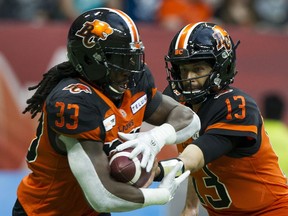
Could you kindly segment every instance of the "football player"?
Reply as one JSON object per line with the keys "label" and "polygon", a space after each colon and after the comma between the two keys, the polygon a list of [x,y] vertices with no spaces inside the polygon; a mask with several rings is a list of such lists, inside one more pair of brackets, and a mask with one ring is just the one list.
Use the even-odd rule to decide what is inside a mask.
{"label": "football player", "polygon": [[179,160],[183,161],[186,170],[190,170],[192,175],[189,179],[186,205],[181,216],[197,215],[197,209],[192,191],[196,191],[199,201],[209,214],[215,216],[222,215],[259,215],[263,216],[288,215],[288,188],[285,177],[279,167],[277,157],[272,148],[264,127],[263,120],[256,103],[249,95],[231,85],[237,72],[236,67],[236,49],[239,43],[234,44],[228,33],[221,26],[211,23],[201,22],[188,24],[179,31],[171,42],[168,54],[165,58],[166,64],[167,77],[169,84],[164,93],[176,99],[197,113],[201,121],[201,129],[198,137],[194,135],[193,139],[178,145],[180,154],[178,158],[160,162],[160,167],[164,168],[161,174],[163,178],[167,173],[167,165]]}
{"label": "football player", "polygon": [[68,34],[67,51],[69,60],[53,67],[45,74],[39,84],[28,89],[36,91],[32,97],[27,101],[28,105],[24,112],[30,112],[33,118],[39,113],[39,123],[36,134],[29,147],[26,159],[31,172],[20,183],[17,193],[17,199],[13,209],[13,215],[110,215],[109,212],[129,211],[151,205],[162,205],[172,199],[179,184],[189,175],[189,171],[175,179],[176,172],[182,169],[182,162],[179,162],[170,175],[163,179],[158,188],[137,188],[127,184],[115,181],[110,175],[108,157],[122,141],[117,132],[134,133],[139,131],[144,120],[156,126],[151,130],[140,134],[137,142],[143,142],[147,148],[141,164],[151,171],[153,163],[149,159],[158,153],[164,144],[172,144],[189,139],[191,130],[200,130],[200,122],[198,117],[193,111],[169,97],[163,95],[156,89],[153,78],[144,58],[144,47],[135,24],[126,14],[119,10],[106,8],[97,8],[81,14],[72,24]]}

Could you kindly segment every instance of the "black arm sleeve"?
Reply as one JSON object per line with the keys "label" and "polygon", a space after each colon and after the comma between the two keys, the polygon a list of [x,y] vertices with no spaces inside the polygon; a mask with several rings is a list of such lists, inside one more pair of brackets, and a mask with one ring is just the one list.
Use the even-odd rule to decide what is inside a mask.
{"label": "black arm sleeve", "polygon": [[230,137],[219,135],[203,134],[205,135],[200,136],[197,140],[193,141],[193,144],[197,145],[201,150],[202,151],[204,156],[205,164],[207,164],[223,155],[224,155],[228,153],[234,149],[237,145],[237,143],[231,140],[235,140]]}

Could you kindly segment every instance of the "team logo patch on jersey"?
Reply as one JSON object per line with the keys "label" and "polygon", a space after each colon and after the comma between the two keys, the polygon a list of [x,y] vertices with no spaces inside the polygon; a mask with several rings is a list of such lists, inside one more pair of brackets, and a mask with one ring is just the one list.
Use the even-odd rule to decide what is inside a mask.
{"label": "team logo patch on jersey", "polygon": [[90,87],[87,86],[81,83],[77,83],[75,84],[71,84],[63,88],[62,90],[69,90],[70,92],[70,93],[74,94],[78,94],[82,92],[83,92],[87,93],[92,94],[92,92],[90,88]]}
{"label": "team logo patch on jersey", "polygon": [[116,120],[115,115],[112,115],[107,118],[103,120],[103,124],[105,128],[106,131],[108,131],[112,129],[114,125],[115,127],[116,123]]}
{"label": "team logo patch on jersey", "polygon": [[95,40],[97,41],[98,39],[102,40],[106,40],[108,36],[112,34],[113,32],[113,28],[107,23],[103,21],[96,19],[92,22],[86,21],[81,29],[77,31],[75,35],[82,38],[82,42],[85,47],[90,48],[94,47],[96,43]]}
{"label": "team logo patch on jersey", "polygon": [[146,94],[144,95],[137,100],[131,105],[131,109],[133,114],[137,113],[147,102],[147,96]]}

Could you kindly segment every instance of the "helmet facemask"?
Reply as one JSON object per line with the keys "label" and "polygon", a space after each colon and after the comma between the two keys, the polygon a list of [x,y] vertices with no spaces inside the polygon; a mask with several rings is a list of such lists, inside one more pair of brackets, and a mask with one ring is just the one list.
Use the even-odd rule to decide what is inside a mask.
{"label": "helmet facemask", "polygon": [[104,48],[104,52],[106,57],[106,62],[110,69],[114,69],[122,71],[127,71],[133,73],[139,73],[143,72],[144,68],[145,56],[144,51],[144,47],[141,41],[139,44],[138,42],[138,48],[135,48],[135,47],[134,43],[130,43],[131,49],[123,48]]}
{"label": "helmet facemask", "polygon": [[136,83],[134,77],[135,74],[144,72],[145,60],[144,47],[141,42],[141,47],[134,49],[117,49],[119,48],[111,49],[109,48],[104,51],[106,57],[107,71],[105,78],[105,81],[101,84],[104,89],[105,93],[114,99],[119,100],[122,96],[125,90],[135,87]]}
{"label": "helmet facemask", "polygon": [[[183,64],[192,63],[189,61],[181,61],[176,63],[169,62],[166,58],[166,65],[167,79],[172,90],[177,92],[181,92],[182,96],[181,98],[180,96],[181,102],[187,102],[190,104],[196,104],[201,103],[205,101],[207,96],[210,92],[210,77],[212,74],[213,69],[212,68],[211,72],[204,75],[191,78],[181,78],[180,71],[180,65]],[[203,86],[199,89],[195,89],[194,84],[193,86],[192,82],[200,78],[205,78],[203,77],[208,77],[205,82]]]}

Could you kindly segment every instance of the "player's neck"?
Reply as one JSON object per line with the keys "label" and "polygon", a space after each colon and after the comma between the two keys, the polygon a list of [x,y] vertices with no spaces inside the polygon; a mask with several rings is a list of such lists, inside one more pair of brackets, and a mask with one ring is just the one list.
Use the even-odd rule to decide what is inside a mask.
{"label": "player's neck", "polygon": [[201,105],[201,103],[197,104],[192,105],[192,110],[197,113]]}

